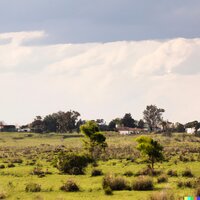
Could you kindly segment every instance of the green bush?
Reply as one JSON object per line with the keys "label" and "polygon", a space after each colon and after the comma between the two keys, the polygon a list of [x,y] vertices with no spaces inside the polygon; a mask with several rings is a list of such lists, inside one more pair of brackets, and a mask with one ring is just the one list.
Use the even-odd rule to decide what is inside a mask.
{"label": "green bush", "polygon": [[135,179],[132,183],[132,189],[135,190],[153,190],[154,187],[152,178],[147,176],[142,176],[135,178]]}
{"label": "green bush", "polygon": [[162,175],[161,175],[157,178],[157,182],[160,183],[168,182],[168,177],[164,174]]}
{"label": "green bush", "polygon": [[187,177],[193,177],[194,176],[189,168],[187,168],[182,172],[182,176]]}
{"label": "green bush", "polygon": [[111,188],[110,187],[106,187],[105,189],[104,187],[104,191],[105,195],[113,195],[113,192]]}
{"label": "green bush", "polygon": [[128,190],[130,189],[130,185],[129,187],[128,183],[123,177],[114,175],[115,174],[108,174],[104,176],[102,184],[104,190],[105,189],[109,187],[113,190]]}
{"label": "green bush", "polygon": [[178,175],[176,170],[170,170],[172,169],[168,170],[167,175],[168,175],[172,177],[177,177]]}
{"label": "green bush", "polygon": [[134,175],[132,171],[126,171],[124,174],[124,176],[130,177]]}
{"label": "green bush", "polygon": [[103,173],[101,169],[93,169],[91,173],[91,176],[99,176],[103,175]]}
{"label": "green bush", "polygon": [[35,183],[28,183],[26,186],[25,191],[28,192],[40,192],[41,190],[41,186],[39,184]]}
{"label": "green bush", "polygon": [[0,169],[4,169],[5,167],[4,163],[3,165],[2,163],[0,166]]}
{"label": "green bush", "polygon": [[57,158],[56,161],[56,167],[63,173],[74,175],[83,174],[85,169],[92,160],[91,159],[88,155],[75,153],[69,152],[71,153],[60,153]]}
{"label": "green bush", "polygon": [[193,188],[195,184],[194,181],[189,180],[185,181],[183,181],[179,180],[177,184],[178,187],[181,188],[188,187],[189,188]]}
{"label": "green bush", "polygon": [[67,180],[66,184],[65,182],[64,185],[60,187],[60,190],[68,192],[75,192],[80,191],[79,186],[72,180]]}

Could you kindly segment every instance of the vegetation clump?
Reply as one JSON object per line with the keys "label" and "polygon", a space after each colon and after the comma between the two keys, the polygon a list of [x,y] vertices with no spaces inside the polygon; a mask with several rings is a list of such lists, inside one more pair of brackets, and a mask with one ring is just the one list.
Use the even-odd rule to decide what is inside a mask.
{"label": "vegetation clump", "polygon": [[66,184],[65,182],[64,185],[63,184],[60,188],[60,190],[67,192],[75,192],[80,191],[80,190],[79,186],[74,182],[76,181],[74,181],[70,179],[71,180],[67,180]]}
{"label": "vegetation clump", "polygon": [[132,183],[132,189],[135,190],[143,190],[141,191],[149,190],[153,190],[154,187],[152,178],[147,176],[142,176],[135,178],[135,179]]}
{"label": "vegetation clump", "polygon": [[168,175],[172,177],[177,177],[178,175],[176,170],[171,170],[171,169],[167,171],[167,175]]}
{"label": "vegetation clump", "polygon": [[112,189],[108,186],[109,187],[104,188],[104,191],[105,195],[113,195],[113,193]]}
{"label": "vegetation clump", "polygon": [[84,171],[85,169],[92,160],[88,155],[84,154],[80,154],[71,152],[67,153],[61,152],[56,159],[56,164],[55,164],[58,169],[63,173],[74,175],[84,174]]}
{"label": "vegetation clump", "polygon": [[91,173],[91,176],[99,176],[103,175],[103,173],[101,169],[93,169]]}
{"label": "vegetation clump", "polygon": [[41,190],[41,185],[40,185],[36,183],[28,183],[25,188],[25,191],[28,192],[40,192]]}
{"label": "vegetation clump", "polygon": [[163,174],[161,175],[157,178],[157,182],[160,183],[168,182],[168,178],[167,175]]}
{"label": "vegetation clump", "polygon": [[182,172],[182,176],[185,177],[193,177],[194,176],[191,170],[192,169],[187,168]]}
{"label": "vegetation clump", "polygon": [[175,198],[172,192],[170,192],[166,190],[160,192],[156,192],[150,195],[150,200],[175,200]]}
{"label": "vegetation clump", "polygon": [[115,174],[106,174],[103,179],[102,185],[103,187],[103,189],[105,189],[109,187],[112,189],[110,190],[130,190],[130,187],[128,183],[123,177],[114,175]]}

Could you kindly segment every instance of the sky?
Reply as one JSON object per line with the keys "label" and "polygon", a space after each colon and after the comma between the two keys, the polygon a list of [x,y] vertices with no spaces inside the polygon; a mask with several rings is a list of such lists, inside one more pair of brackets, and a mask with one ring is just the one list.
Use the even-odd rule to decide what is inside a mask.
{"label": "sky", "polygon": [[0,120],[14,124],[25,124],[31,122],[37,114],[43,116],[60,110],[65,111],[72,109],[80,112],[82,118],[87,119],[103,118],[107,121],[117,117],[121,117],[128,112],[136,119],[141,119],[146,105],[153,104],[165,109],[164,118],[169,121],[185,123],[194,120],[200,120],[199,94],[200,78],[200,28],[199,24],[200,18],[200,0],[176,0],[172,1],[144,0],[58,0],[0,0],[0,84],[1,88],[0,103]]}

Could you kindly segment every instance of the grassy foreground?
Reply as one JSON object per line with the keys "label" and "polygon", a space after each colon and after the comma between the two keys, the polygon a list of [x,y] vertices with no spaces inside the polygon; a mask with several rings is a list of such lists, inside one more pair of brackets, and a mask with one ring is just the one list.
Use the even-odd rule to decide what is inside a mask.
{"label": "grassy foreground", "polygon": [[[109,196],[105,195],[102,186],[102,182],[103,176],[91,177],[92,166],[87,167],[85,175],[78,175],[76,176],[60,174],[58,170],[52,166],[52,161],[56,153],[61,149],[71,149],[77,151],[82,151],[82,137],[77,134],[68,135],[48,134],[10,133],[0,133],[0,166],[6,166],[0,170],[0,199],[4,194],[7,199],[14,199],[61,200],[88,200],[95,199],[102,200],[106,199],[131,200],[149,199],[149,195],[155,192],[170,189],[175,195],[177,199],[183,199],[184,196],[194,195],[195,188],[191,187],[177,187],[178,181],[197,181],[200,176],[200,139],[196,137],[183,134],[175,134],[170,137],[159,135],[152,135],[153,138],[161,142],[164,147],[166,160],[165,162],[157,164],[155,168],[165,174],[171,169],[177,171],[177,176],[168,176],[168,181],[164,183],[157,183],[157,177],[153,177],[155,188],[153,191],[138,191],[132,190],[114,191],[113,195]],[[129,170],[135,175],[139,171],[145,168],[147,164],[140,157],[135,148],[136,144],[134,141],[135,136],[120,136],[115,133],[107,136],[107,141],[109,146],[103,161],[100,161],[98,168],[102,170],[104,174],[112,172],[121,175],[131,183],[135,177],[134,176],[128,177],[122,175]],[[80,186],[81,192],[64,192],[59,189],[67,179],[72,179]],[[25,192],[26,185],[32,182],[37,183],[41,185],[41,192]],[[44,177],[39,177],[31,173],[35,167],[40,167],[43,171],[48,172]],[[183,177],[182,172],[187,168],[191,169],[194,177]]]}

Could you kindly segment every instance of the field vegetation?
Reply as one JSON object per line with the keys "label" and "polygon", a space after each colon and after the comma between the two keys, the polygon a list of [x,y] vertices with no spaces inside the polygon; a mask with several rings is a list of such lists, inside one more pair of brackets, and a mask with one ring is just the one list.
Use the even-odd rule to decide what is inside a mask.
{"label": "field vegetation", "polygon": [[[153,175],[150,167],[151,162],[137,149],[137,141],[138,135],[126,136],[122,136],[114,132],[105,134],[107,147],[95,158],[96,162],[90,162],[81,169],[81,173],[68,173],[67,168],[59,168],[58,158],[60,154],[69,155],[75,155],[76,161],[83,159],[80,155],[86,150],[83,142],[84,136],[76,133],[64,134],[53,133],[49,134],[23,133],[0,133],[0,199],[57,199],[76,200],[80,199],[84,200],[95,199],[121,199],[125,200],[154,199],[181,199],[185,196],[193,195],[199,193],[200,181],[200,138],[193,135],[188,135],[184,133],[173,133],[170,137],[163,134],[146,134],[163,146],[164,158],[159,162],[155,162]],[[72,165],[68,161],[67,166]],[[69,161],[71,157],[66,158]],[[74,169],[75,171],[80,169]]]}

